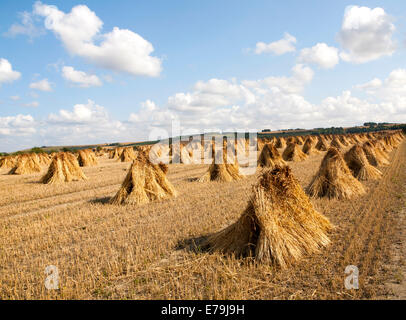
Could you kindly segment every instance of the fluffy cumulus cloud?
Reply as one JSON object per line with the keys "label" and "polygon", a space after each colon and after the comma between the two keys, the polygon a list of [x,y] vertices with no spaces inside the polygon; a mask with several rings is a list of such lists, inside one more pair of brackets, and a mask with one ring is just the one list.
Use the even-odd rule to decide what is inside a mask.
{"label": "fluffy cumulus cloud", "polygon": [[39,131],[41,138],[42,144],[48,145],[57,144],[69,145],[76,144],[99,143],[100,141],[111,142],[119,141],[130,139],[124,123],[111,117],[105,107],[99,105],[94,101],[88,99],[87,103],[74,105],[71,109],[60,109],[58,113],[54,113],[50,114]]}
{"label": "fluffy cumulus cloud", "polygon": [[74,105],[72,111],[61,109],[58,114],[50,114],[48,118],[51,122],[65,123],[74,124],[84,124],[94,122],[108,122],[109,119],[108,114],[105,108],[96,104],[93,100],[88,100],[86,104],[78,104]]}
{"label": "fluffy cumulus cloud", "polygon": [[[260,130],[264,128],[279,129],[300,127],[305,128],[358,125],[366,121],[389,122],[406,122],[406,70],[395,70],[384,80],[375,79],[367,84],[356,86],[357,89],[374,89],[375,99],[362,99],[356,96],[349,90],[343,91],[339,96],[326,98],[317,104],[309,102],[303,95],[304,88],[312,82],[313,72],[309,67],[299,64],[292,68],[292,75],[288,77],[279,77],[273,76],[258,80],[229,81],[220,79],[212,79],[206,82],[200,81],[195,84],[192,91],[180,93],[170,96],[165,104],[160,107],[151,101],[144,102],[138,113],[131,114],[130,121],[137,124],[139,131],[146,133],[153,127],[169,128],[172,119],[178,120],[183,130],[187,132],[194,128],[196,132],[208,131],[212,129],[223,130],[256,129]],[[149,139],[147,134],[139,136],[143,139]]]}
{"label": "fluffy cumulus cloud", "polygon": [[406,121],[406,69],[396,69],[389,73],[387,78],[383,80],[376,78],[364,84],[356,86],[357,89],[363,90],[369,94],[373,98],[379,99],[382,105],[384,105],[388,113],[397,115],[395,121]]}
{"label": "fluffy cumulus cloud", "polygon": [[312,64],[316,64],[325,69],[330,69],[335,67],[339,62],[339,58],[338,49],[334,47],[330,47],[324,43],[317,43],[316,45],[310,48],[306,48],[301,50],[299,58],[300,61]]}
{"label": "fluffy cumulus cloud", "polygon": [[281,55],[290,52],[294,52],[295,50],[296,38],[288,33],[285,33],[283,38],[277,41],[269,43],[259,42],[256,45],[255,52],[256,54],[271,53],[278,55]]}
{"label": "fluffy cumulus cloud", "polygon": [[48,79],[43,79],[38,81],[30,83],[29,88],[37,90],[46,92],[50,92],[52,91],[52,87]]}
{"label": "fluffy cumulus cloud", "polygon": [[393,54],[396,48],[396,44],[393,38],[395,27],[390,16],[383,9],[378,7],[373,9],[366,7],[350,6],[346,8],[341,29],[338,36],[338,39],[344,50],[340,55],[343,60],[356,63],[365,63],[379,58],[385,56],[389,56]]}
{"label": "fluffy cumulus cloud", "polygon": [[140,124],[149,123],[149,126],[152,127],[156,126],[157,127],[164,125],[168,123],[173,119],[174,119],[174,115],[170,111],[166,109],[160,109],[154,102],[150,100],[145,100],[147,101],[141,103],[141,107],[137,113],[131,113],[129,119],[129,123]]}
{"label": "fluffy cumulus cloud", "polygon": [[1,58],[0,59],[0,85],[3,83],[9,83],[14,81],[20,78],[21,77],[21,73],[17,71],[14,71],[11,64],[7,59]]}
{"label": "fluffy cumulus cloud", "polygon": [[238,82],[237,80],[211,79],[207,81],[199,81],[195,84],[190,92],[181,92],[170,96],[164,106],[159,107],[152,101],[144,102],[137,113],[131,114],[130,121],[140,126],[157,127],[162,127],[166,128],[170,126],[172,119],[178,120],[183,130],[187,132],[194,130],[198,132],[214,130],[231,129],[229,130],[259,129],[263,126],[278,126],[285,125],[291,120],[287,117],[294,115],[305,120],[307,114],[313,111],[313,106],[299,94],[303,89],[313,79],[313,72],[309,67],[299,64],[292,68],[292,77],[270,77],[258,80],[245,80]]}
{"label": "fluffy cumulus cloud", "polygon": [[347,90],[337,97],[329,97],[325,99],[321,102],[320,108],[323,114],[327,115],[331,118],[331,122],[339,123],[358,124],[363,121],[371,120],[375,120],[379,121],[379,117],[383,114],[382,110],[379,110],[380,106],[377,104],[372,104],[366,100],[362,100],[352,95],[351,91]]}
{"label": "fluffy cumulus cloud", "polygon": [[62,42],[65,47],[71,54],[82,57],[100,67],[137,76],[139,75],[155,77],[159,75],[161,71],[161,60],[151,55],[154,49],[151,43],[136,33],[130,30],[114,27],[112,31],[107,33],[101,33],[103,23],[98,16],[85,5],[78,5],[72,8],[71,12],[65,13],[59,10],[56,6],[44,4],[40,2],[36,2],[34,6],[34,14],[45,18],[45,25],[46,29],[53,31]]}
{"label": "fluffy cumulus cloud", "polygon": [[252,93],[243,86],[226,80],[216,79],[211,79],[206,82],[200,81],[195,84],[193,92],[183,93],[178,93],[168,98],[168,105],[169,109],[174,110],[178,112],[193,113],[209,112],[215,108],[227,106],[235,103],[241,100],[249,101],[255,98]]}
{"label": "fluffy cumulus cloud", "polygon": [[15,116],[0,117],[0,139],[5,136],[21,136],[33,134],[36,132],[35,126],[35,122],[34,118],[30,115],[25,115],[19,114]]}
{"label": "fluffy cumulus cloud", "polygon": [[36,145],[40,145],[41,141],[38,130],[39,124],[31,115],[27,114],[17,114],[19,115],[12,116],[0,117],[0,151],[9,152],[30,148]]}
{"label": "fluffy cumulus cloud", "polygon": [[62,74],[63,78],[75,85],[85,88],[97,86],[101,86],[102,85],[102,81],[95,75],[90,75],[82,71],[75,70],[74,68],[69,66],[65,66],[62,70]]}
{"label": "fluffy cumulus cloud", "polygon": [[268,90],[277,90],[282,92],[286,94],[301,93],[306,85],[310,83],[313,79],[314,73],[312,69],[302,64],[296,64],[292,69],[292,76],[290,77],[283,76],[281,77],[271,76],[263,79],[257,80],[243,80],[242,83],[245,87],[253,91],[257,94],[260,94],[268,92]]}

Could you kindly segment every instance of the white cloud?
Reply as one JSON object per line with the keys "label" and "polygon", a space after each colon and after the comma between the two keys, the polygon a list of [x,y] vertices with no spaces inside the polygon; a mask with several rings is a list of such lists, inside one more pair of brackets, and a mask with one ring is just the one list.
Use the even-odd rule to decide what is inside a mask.
{"label": "white cloud", "polygon": [[273,76],[269,77],[259,80],[245,80],[241,83],[246,87],[254,90],[258,95],[262,92],[266,92],[270,89],[275,88],[283,92],[288,94],[293,93],[299,93],[303,91],[305,85],[309,84],[313,80],[314,73],[312,69],[302,64],[296,64],[292,69],[292,77],[277,77]]}
{"label": "white cloud", "polygon": [[23,105],[26,107],[34,107],[34,108],[39,106],[39,103],[36,101],[29,103]]}
{"label": "white cloud", "polygon": [[14,101],[16,101],[20,100],[20,98],[17,94],[16,96],[10,96],[10,99]]}
{"label": "white cloud", "polygon": [[130,135],[127,127],[120,121],[111,118],[105,107],[97,104],[93,100],[88,100],[86,104],[77,104],[73,106],[72,110],[61,109],[57,114],[50,114],[44,124],[41,130],[42,144],[55,144],[64,145],[96,143],[104,142],[131,141],[136,138]]}
{"label": "white cloud", "polygon": [[[152,127],[169,127],[172,119],[179,119],[182,129],[187,132],[193,130],[201,132],[206,129],[214,129],[218,130],[230,128],[234,130],[249,128],[261,129],[261,126],[276,126],[287,125],[293,116],[298,119],[314,120],[313,110],[314,106],[298,94],[303,90],[304,86],[311,82],[314,73],[309,67],[299,64],[292,67],[292,77],[270,77],[260,80],[239,82],[234,79],[230,81],[219,79],[211,79],[205,82],[199,81],[194,85],[192,92],[181,92],[169,97],[165,106],[159,107],[151,101],[143,103],[141,109],[136,113],[131,114],[130,121],[136,123],[139,131],[144,134],[143,138],[147,139],[148,129]],[[145,128],[143,133],[141,128]]]}
{"label": "white cloud", "polygon": [[9,83],[14,81],[20,78],[21,77],[21,73],[12,69],[12,67],[11,63],[7,60],[3,58],[0,58],[0,85],[3,83]]}
{"label": "white cloud", "polygon": [[29,88],[38,90],[47,92],[51,92],[52,90],[51,84],[49,83],[48,79],[44,79],[39,81],[30,83]]}
{"label": "white cloud", "polygon": [[50,114],[48,118],[51,122],[67,123],[76,124],[80,123],[103,122],[107,122],[109,119],[108,114],[105,108],[97,104],[93,101],[89,99],[87,104],[78,104],[74,105],[72,111],[61,109],[58,114]]}
{"label": "white cloud", "polygon": [[382,82],[380,79],[376,78],[375,78],[370,81],[366,83],[358,85],[355,85],[354,88],[362,90],[364,90],[367,92],[373,92],[378,88],[382,86]]}
{"label": "white cloud", "polygon": [[[106,108],[90,100],[83,104],[76,104],[70,109],[62,109],[40,122],[35,122],[32,118],[12,117],[0,118],[0,149],[8,148],[15,149],[19,146],[50,145],[65,145],[107,142],[140,141],[147,140],[153,129],[166,129],[170,137],[172,120],[178,120],[183,132],[175,132],[175,136],[189,132],[203,132],[210,129],[231,131],[231,130],[271,128],[273,130],[287,128],[305,128],[358,125],[366,121],[385,122],[406,122],[406,69],[394,69],[385,80],[375,79],[356,88],[371,91],[368,99],[360,99],[347,89],[336,97],[327,97],[319,103],[311,103],[302,95],[302,91],[312,80],[313,72],[310,68],[300,64],[293,67],[291,76],[274,76],[254,81],[214,79],[197,82],[190,92],[181,92],[169,97],[161,107],[151,100],[143,102],[138,110],[130,114],[127,121],[114,120],[109,114]],[[24,139],[14,139],[14,134],[24,136]],[[34,132],[29,137],[28,132]]]}
{"label": "white cloud", "polygon": [[[353,95],[351,91],[346,90],[336,97],[327,97],[317,104],[309,102],[301,94],[304,87],[310,83],[313,77],[313,70],[303,65],[297,65],[292,68],[292,77],[270,77],[260,80],[251,81],[245,80],[240,82],[217,79],[212,79],[206,82],[198,81],[191,92],[178,93],[169,97],[166,104],[160,107],[151,101],[146,101],[137,113],[132,113],[129,120],[136,124],[137,130],[136,134],[142,139],[148,139],[149,128],[158,126],[169,129],[172,119],[178,119],[183,130],[188,131],[194,129],[201,133],[206,129],[225,129],[254,128],[259,129],[305,128],[358,125],[366,121],[389,122],[399,122],[406,121],[406,70],[394,70],[388,78],[381,83],[383,87],[388,87],[385,92],[387,98],[381,101],[363,100]],[[372,81],[369,86],[379,87],[379,81]],[[250,95],[250,99],[245,98]]]}
{"label": "white cloud", "polygon": [[302,49],[300,55],[299,60],[303,62],[316,64],[325,69],[330,69],[336,66],[339,62],[338,49],[334,47],[330,47],[324,43],[317,43],[316,45],[310,48]]}
{"label": "white cloud", "polygon": [[[129,30],[116,27],[109,33],[101,34],[103,23],[94,12],[84,5],[80,5],[73,7],[70,13],[65,13],[61,11],[55,6],[47,5],[37,1],[34,6],[34,13],[45,18],[45,27],[54,32],[71,54],[80,56],[97,65],[103,68],[110,69],[115,71],[124,72],[134,75],[141,75],[154,77],[159,75],[161,71],[161,60],[150,55],[154,50],[152,44],[136,33]],[[94,43],[97,39],[98,44]]]}
{"label": "white cloud", "polygon": [[192,92],[184,93],[178,93],[168,98],[168,108],[171,110],[175,110],[178,112],[192,113],[209,112],[216,108],[221,107],[228,106],[237,102],[240,101],[252,102],[255,97],[252,93],[243,86],[238,84],[232,83],[226,80],[216,79],[211,79],[206,82],[200,81],[196,83]]}
{"label": "white cloud", "polygon": [[267,44],[263,42],[258,42],[256,45],[255,52],[256,54],[269,53],[273,53],[277,55],[281,55],[290,52],[294,52],[295,48],[296,38],[288,33],[284,33],[284,38],[274,42]]}
{"label": "white cloud", "polygon": [[389,15],[383,9],[378,7],[373,9],[366,7],[350,6],[346,8],[341,29],[337,38],[345,51],[341,52],[340,56],[343,60],[356,63],[365,63],[379,58],[385,56],[391,56],[394,52],[396,48],[395,42],[392,38],[395,28]]}
{"label": "white cloud", "polygon": [[0,117],[0,136],[11,136],[18,135],[16,136],[24,135],[28,135],[32,134],[36,132],[35,126],[35,122],[34,118],[30,115],[25,115],[19,114],[15,116]]}
{"label": "white cloud", "polygon": [[136,125],[135,127],[131,125],[129,126],[134,132],[137,136],[141,136],[146,139],[149,139],[145,134],[149,133],[152,128],[161,127],[169,128],[171,124],[171,120],[175,118],[175,114],[166,108],[159,108],[152,100],[147,100],[141,103],[141,108],[135,113],[131,113],[129,117],[129,122]]}
{"label": "white cloud", "polygon": [[382,80],[376,78],[364,84],[359,85],[355,87],[362,90],[363,90],[373,97],[378,99],[388,108],[389,112],[401,114],[406,115],[406,69],[394,69],[389,75],[386,79]]}
{"label": "white cloud", "polygon": [[62,70],[62,74],[65,79],[81,87],[85,88],[95,86],[101,86],[102,84],[101,80],[95,75],[90,75],[82,71],[75,70],[74,68],[69,66],[65,66]]}
{"label": "white cloud", "polygon": [[4,35],[10,37],[14,37],[18,35],[24,35],[28,36],[31,40],[34,38],[45,34],[45,29],[41,28],[35,24],[35,20],[32,13],[27,12],[23,12],[18,14],[21,21],[21,23],[16,23],[11,26],[8,31],[4,33]]}

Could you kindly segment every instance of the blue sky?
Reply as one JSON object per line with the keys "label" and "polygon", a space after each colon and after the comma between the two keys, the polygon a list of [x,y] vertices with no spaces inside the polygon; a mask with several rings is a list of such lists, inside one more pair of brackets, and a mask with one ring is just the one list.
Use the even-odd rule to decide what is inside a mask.
{"label": "blue sky", "polygon": [[[4,67],[0,71],[0,151],[11,151],[36,145],[80,144],[120,141],[136,141],[147,139],[154,128],[170,130],[172,119],[177,118],[184,129],[204,130],[209,127],[221,129],[240,128],[270,129],[358,124],[365,120],[406,122],[404,105],[406,94],[399,86],[405,75],[406,3],[399,1],[197,1],[43,1],[34,9],[35,1],[20,0],[0,2],[0,57]],[[94,25],[101,21],[102,25],[81,43],[81,36],[94,26],[79,21],[68,30],[64,22],[55,23],[57,17],[70,15],[72,9],[79,5],[88,7],[77,16],[95,16]],[[112,51],[100,50],[102,42],[117,27],[120,32],[129,30],[134,43],[111,42],[119,47]],[[295,38],[292,49],[282,53],[270,50],[256,51],[258,42],[268,45],[282,39],[286,33]],[[50,85],[50,91],[29,88],[45,78]],[[345,9],[355,5],[348,18],[351,28],[344,31]],[[74,76],[64,78],[64,67],[74,68]],[[77,82],[77,72],[82,72],[88,82]],[[21,18],[24,11],[31,24],[24,24]],[[89,40],[93,45],[87,51],[81,47]],[[55,26],[46,26],[45,19],[54,19]],[[144,46],[153,45],[153,51],[144,53]],[[127,63],[119,58],[130,54]],[[6,68],[5,61],[12,66],[12,71]],[[373,79],[378,79],[372,85],[368,83]],[[126,67],[134,62],[134,68]]]}

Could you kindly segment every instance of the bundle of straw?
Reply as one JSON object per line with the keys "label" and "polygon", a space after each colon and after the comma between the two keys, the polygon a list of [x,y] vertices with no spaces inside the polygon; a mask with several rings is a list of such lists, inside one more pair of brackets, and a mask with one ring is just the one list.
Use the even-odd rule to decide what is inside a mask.
{"label": "bundle of straw", "polygon": [[311,197],[327,197],[331,199],[349,199],[355,196],[365,194],[365,190],[362,184],[358,180],[354,178],[351,172],[338,149],[331,147],[328,151],[323,159],[318,172],[313,178],[307,189],[307,191]]}
{"label": "bundle of straw", "polygon": [[42,177],[41,182],[45,184],[55,184],[69,182],[74,181],[87,180],[87,178],[80,167],[78,162],[76,158],[73,154],[66,152],[61,152],[54,156],[46,174]]}
{"label": "bundle of straw", "polygon": [[344,158],[349,168],[353,174],[353,176],[362,181],[370,180],[374,180],[378,179],[382,177],[382,173],[376,168],[369,163],[363,149],[360,145],[355,145],[345,154]]}
{"label": "bundle of straw", "polygon": [[9,172],[9,174],[21,175],[37,173],[41,171],[41,168],[38,156],[34,153],[30,154],[24,154],[19,156],[14,166]]}
{"label": "bundle of straw", "polygon": [[288,144],[282,155],[282,158],[286,161],[291,161],[295,162],[298,161],[302,161],[307,158],[307,155],[303,153],[299,146],[294,142]]}
{"label": "bundle of straw", "polygon": [[244,179],[244,176],[240,174],[239,170],[239,166],[236,160],[232,163],[227,162],[227,157],[226,153],[219,150],[216,154],[211,165],[206,173],[202,177],[197,180],[200,182],[205,182],[212,181],[223,182],[227,182]]}
{"label": "bundle of straw", "polygon": [[278,165],[282,166],[286,165],[286,163],[283,159],[274,145],[270,143],[268,143],[264,145],[264,146],[258,160],[258,166],[269,168],[273,168]]}
{"label": "bundle of straw", "polygon": [[167,178],[166,175],[168,169],[167,165],[161,164],[158,165],[151,163],[145,152],[140,152],[132,164],[128,173],[121,187],[115,196],[110,201],[110,203],[118,205],[123,204],[131,204],[138,205],[177,196],[177,193],[173,186]]}
{"label": "bundle of straw", "polygon": [[252,256],[259,262],[273,264],[285,268],[299,260],[305,255],[318,253],[322,247],[327,246],[330,242],[327,232],[332,229],[332,225],[326,217],[316,211],[297,181],[293,176],[289,167],[277,167],[272,170],[267,170],[259,177],[259,181],[253,188],[253,194],[247,207],[238,221],[225,229],[209,237],[203,245],[208,247],[212,250],[241,256]]}

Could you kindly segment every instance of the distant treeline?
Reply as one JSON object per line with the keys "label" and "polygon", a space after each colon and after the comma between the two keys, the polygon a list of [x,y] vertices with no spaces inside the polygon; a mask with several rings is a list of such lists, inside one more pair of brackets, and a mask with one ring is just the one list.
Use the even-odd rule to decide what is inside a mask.
{"label": "distant treeline", "polygon": [[[406,124],[395,124],[385,123],[365,122],[362,127],[357,127],[345,128],[341,127],[321,128],[317,128],[308,130],[298,129],[291,129],[281,132],[273,132],[269,129],[266,129],[257,136],[261,138],[267,138],[289,136],[296,136],[330,134],[363,133],[388,130],[402,130],[406,135]],[[102,147],[100,146],[83,146],[79,147],[64,147],[60,149],[44,150],[43,147],[35,147],[26,151],[20,151],[12,153],[0,153],[0,156],[15,155],[26,153],[48,153],[48,154],[61,151],[66,152],[76,152],[79,150],[91,148],[95,150],[100,151]],[[135,147],[145,145],[157,144],[160,141],[146,141],[143,142],[126,145],[119,143],[113,143],[105,145],[111,147],[120,147],[124,146],[129,147]],[[224,137],[229,137],[237,133],[223,133]],[[249,139],[249,133],[245,133],[245,138]],[[169,138],[169,144],[171,144],[173,138]],[[202,133],[202,140],[204,136]]]}
{"label": "distant treeline", "polygon": [[353,127],[344,129],[343,127],[319,128],[312,129],[308,130],[283,132],[274,133],[270,132],[260,134],[260,137],[264,138],[268,138],[284,136],[312,135],[331,134],[339,134],[360,133],[364,133],[377,131],[392,130],[398,130],[400,129],[406,132],[406,124],[396,124],[392,125],[387,123],[379,123],[379,124],[370,122],[372,123],[365,123],[363,127]]}
{"label": "distant treeline", "polygon": [[371,125],[369,125],[364,127],[354,127],[346,129],[347,134],[348,133],[358,133],[375,131],[392,130],[405,130],[406,128],[406,124],[396,124],[392,125],[384,123],[377,124],[371,123],[367,123]]}
{"label": "distant treeline", "polygon": [[38,147],[34,147],[28,150],[23,151],[19,151],[11,153],[0,153],[0,156],[15,155],[25,154],[32,153],[38,153],[36,154],[42,153],[46,153],[48,154],[60,152],[68,152],[75,153],[79,151],[79,150],[88,149],[94,149],[100,152],[101,148],[99,145],[96,149],[92,146],[86,146],[84,147],[65,147],[58,149],[45,149]]}

